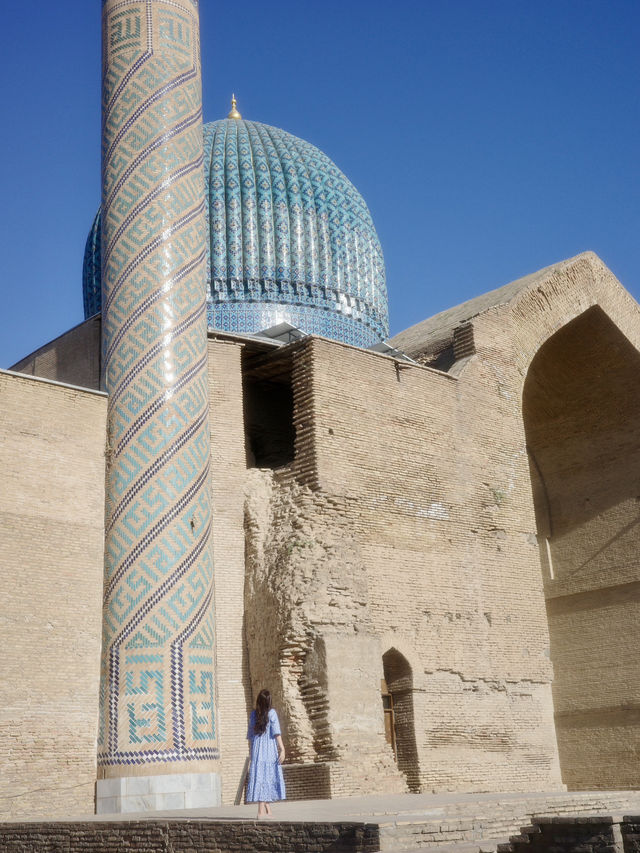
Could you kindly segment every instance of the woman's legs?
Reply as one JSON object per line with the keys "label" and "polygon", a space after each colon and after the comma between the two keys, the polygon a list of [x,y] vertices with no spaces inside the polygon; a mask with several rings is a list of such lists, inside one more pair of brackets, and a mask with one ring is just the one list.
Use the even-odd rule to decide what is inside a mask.
{"label": "woman's legs", "polygon": [[271,803],[260,801],[258,803],[258,812],[257,817],[260,818],[268,817],[272,815],[271,809],[269,804]]}

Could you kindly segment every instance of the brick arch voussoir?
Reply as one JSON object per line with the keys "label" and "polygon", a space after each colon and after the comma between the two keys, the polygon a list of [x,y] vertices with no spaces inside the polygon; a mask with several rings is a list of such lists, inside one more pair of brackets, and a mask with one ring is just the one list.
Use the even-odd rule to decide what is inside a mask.
{"label": "brick arch voussoir", "polygon": [[529,369],[538,352],[551,338],[568,324],[594,307],[598,307],[640,351],[640,306],[624,288],[614,275],[594,253],[589,252],[553,269],[545,279],[519,295],[509,306],[510,310],[514,357],[521,379],[519,391],[521,399]]}
{"label": "brick arch voussoir", "polygon": [[411,670],[412,674],[413,690],[421,686],[421,681],[423,677],[424,667],[421,663],[421,658],[416,648],[408,641],[405,638],[397,636],[394,632],[386,632],[380,639],[380,646],[381,652],[380,657],[381,665],[383,657],[392,651],[396,652],[406,660]]}

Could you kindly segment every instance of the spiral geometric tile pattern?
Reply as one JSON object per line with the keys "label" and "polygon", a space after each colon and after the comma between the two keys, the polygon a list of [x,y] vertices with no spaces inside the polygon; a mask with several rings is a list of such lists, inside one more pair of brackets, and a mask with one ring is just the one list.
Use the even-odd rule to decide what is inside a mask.
{"label": "spiral geometric tile pattern", "polygon": [[214,687],[213,570],[210,546],[211,517],[206,336],[206,223],[204,197],[198,10],[194,0],[104,0],[103,11],[103,184],[101,248],[104,378],[109,395],[103,649],[98,760],[106,775],[128,775],[133,767],[170,763],[173,773],[178,763],[192,771],[211,769],[210,760],[218,757]]}
{"label": "spiral geometric tile pattern", "polygon": [[[285,320],[309,333],[314,333],[364,347],[388,337],[388,308],[383,255],[370,213],[361,195],[331,160],[316,147],[280,129],[256,122],[230,118],[204,125],[204,145],[208,235],[208,328],[240,333],[255,332]],[[88,237],[83,280],[86,317],[100,311],[100,295],[95,273],[100,268],[99,221]]]}

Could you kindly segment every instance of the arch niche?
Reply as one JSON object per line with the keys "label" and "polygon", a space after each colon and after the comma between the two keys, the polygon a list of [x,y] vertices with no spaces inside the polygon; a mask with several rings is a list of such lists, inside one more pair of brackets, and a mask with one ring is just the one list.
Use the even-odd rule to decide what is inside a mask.
{"label": "arch niche", "polygon": [[556,728],[563,780],[569,789],[640,788],[640,538],[640,353],[599,307],[592,307],[560,329],[541,347],[529,367],[523,391],[523,411],[550,634],[550,652],[554,670],[553,694]]}
{"label": "arch niche", "polygon": [[413,676],[411,666],[405,657],[396,648],[392,648],[383,655],[383,668],[386,693],[382,695],[390,700],[389,705],[385,707],[385,715],[391,709],[390,725],[394,727],[393,747],[399,770],[404,774],[410,791],[418,793],[420,789],[419,774],[419,766],[415,733],[415,727],[413,693]]}

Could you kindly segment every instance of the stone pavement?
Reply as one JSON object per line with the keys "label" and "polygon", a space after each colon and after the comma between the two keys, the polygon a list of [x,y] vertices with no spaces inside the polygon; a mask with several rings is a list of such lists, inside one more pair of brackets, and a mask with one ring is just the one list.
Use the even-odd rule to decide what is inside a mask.
{"label": "stone pavement", "polygon": [[[494,816],[521,813],[528,815],[538,814],[626,812],[640,810],[640,791],[558,792],[398,794],[359,796],[327,800],[285,801],[273,804],[274,820],[312,822],[337,822],[352,821],[382,823],[413,820],[433,821],[471,816],[486,820]],[[106,815],[75,815],[62,818],[43,818],[49,822],[78,820],[87,821],[165,820],[187,819],[230,821],[244,821],[256,819],[257,804],[243,804],[207,808]]]}
{"label": "stone pavement", "polygon": [[[401,794],[362,796],[331,800],[289,801],[273,804],[274,819],[257,821],[255,804],[161,812],[70,816],[64,819],[35,820],[13,825],[18,834],[15,847],[2,848],[21,852],[32,848],[21,846],[18,838],[42,831],[47,839],[58,831],[81,838],[77,850],[94,849],[86,839],[93,834],[103,839],[106,831],[125,838],[136,837],[147,851],[157,849],[151,846],[153,833],[172,834],[179,842],[181,834],[190,839],[185,849],[196,850],[216,848],[260,853],[311,850],[377,851],[396,853],[437,848],[439,853],[490,853],[516,835],[536,816],[565,816],[640,814],[640,791],[552,792],[473,794]],[[0,833],[13,831],[11,825],[0,825]]]}

